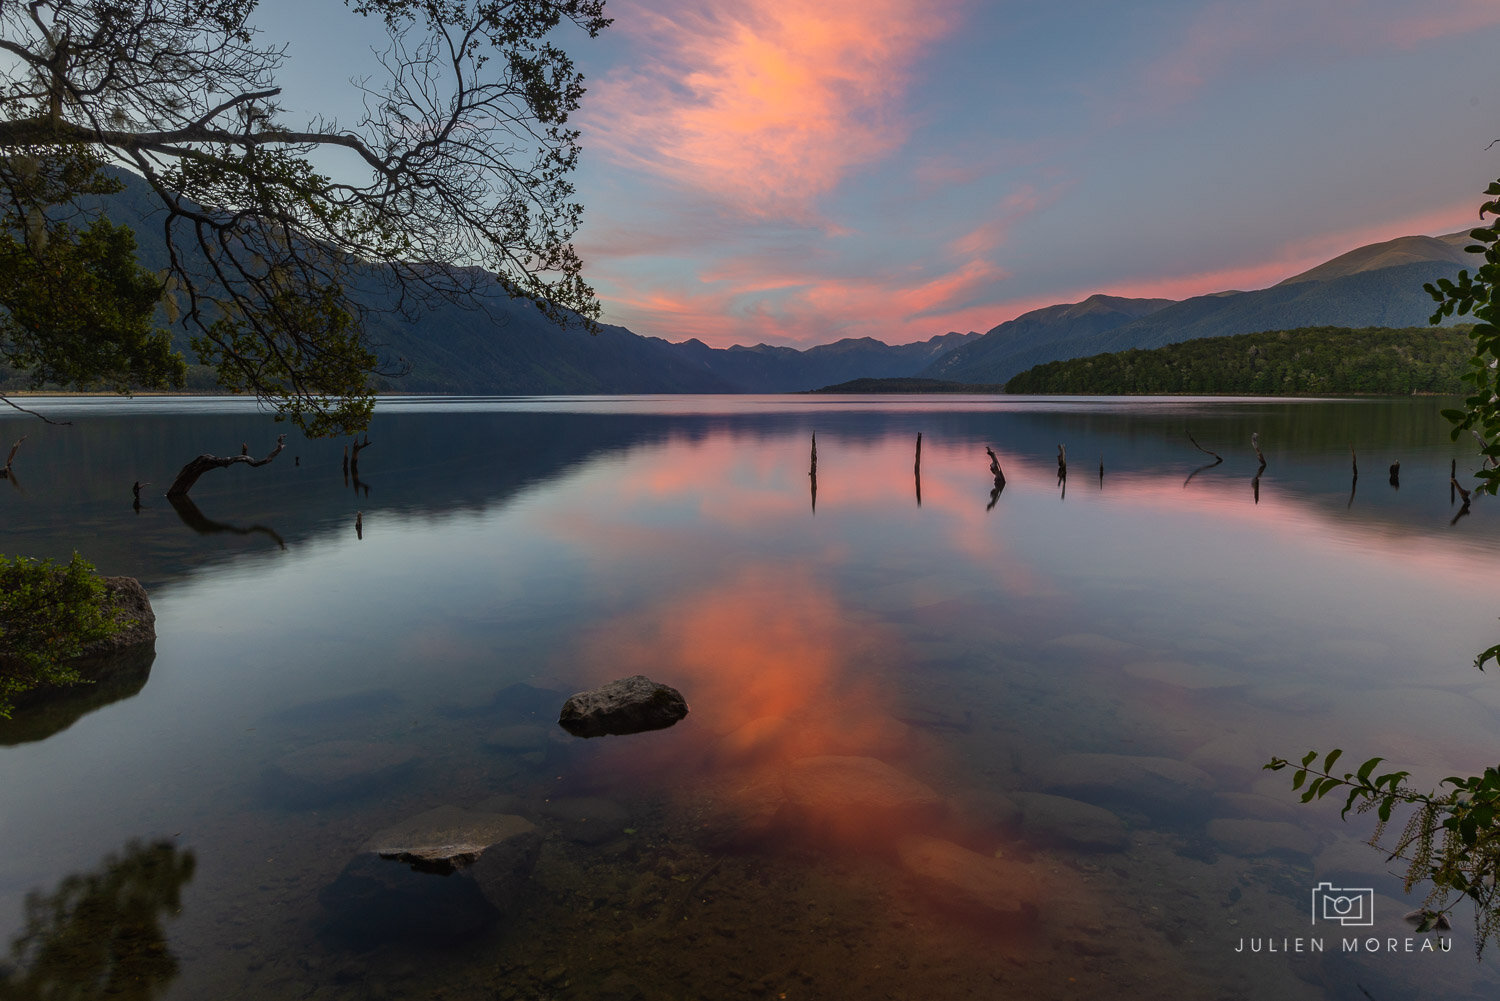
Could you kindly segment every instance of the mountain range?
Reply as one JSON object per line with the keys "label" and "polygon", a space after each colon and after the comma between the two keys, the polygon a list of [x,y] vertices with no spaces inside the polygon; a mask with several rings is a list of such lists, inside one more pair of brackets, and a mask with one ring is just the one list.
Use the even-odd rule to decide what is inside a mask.
{"label": "mountain range", "polygon": [[[919,342],[891,345],[872,338],[849,338],[805,349],[766,345],[713,348],[695,339],[674,343],[607,324],[594,336],[577,324],[560,329],[523,302],[509,301],[498,284],[475,305],[440,304],[413,320],[378,311],[371,314],[368,330],[383,355],[405,359],[410,371],[381,386],[397,392],[472,394],[556,394],[800,392],[862,378],[918,377],[974,384],[999,384],[1035,364],[1133,348],[1152,348],[1191,339],[1307,326],[1403,327],[1424,325],[1433,308],[1422,283],[1452,276],[1475,260],[1461,249],[1470,241],[1466,232],[1438,237],[1410,236],[1358,248],[1262,290],[1220,292],[1179,301],[1095,295],[1077,303],[1047,306],[1002,323],[982,334],[949,332]],[[104,200],[107,215],[136,229],[142,265],[157,270],[165,265],[165,251],[152,218],[153,199],[141,178],[121,171],[125,190]]]}

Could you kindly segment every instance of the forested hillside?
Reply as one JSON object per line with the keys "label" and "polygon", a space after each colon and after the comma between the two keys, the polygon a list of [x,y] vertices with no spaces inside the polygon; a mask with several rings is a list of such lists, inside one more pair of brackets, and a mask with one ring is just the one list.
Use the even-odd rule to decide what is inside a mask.
{"label": "forested hillside", "polygon": [[1015,376],[1005,385],[1009,394],[1133,395],[1140,394],[1312,395],[1337,394],[1405,395],[1414,393],[1459,394],[1466,389],[1460,380],[1472,351],[1466,327],[1350,328],[1322,326],[1193,340],[1149,350],[1133,350],[1041,364]]}

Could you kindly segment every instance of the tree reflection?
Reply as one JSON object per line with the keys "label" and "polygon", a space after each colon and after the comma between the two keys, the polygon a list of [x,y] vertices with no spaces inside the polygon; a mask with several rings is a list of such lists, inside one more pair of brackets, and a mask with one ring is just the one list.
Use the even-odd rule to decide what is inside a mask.
{"label": "tree reflection", "polygon": [[178,972],[178,962],[167,946],[161,916],[179,912],[181,888],[191,879],[196,865],[193,854],[164,841],[147,844],[131,840],[120,855],[107,857],[96,871],[68,876],[51,894],[30,893],[26,900],[26,927],[11,943],[10,967],[0,967],[0,995],[11,1001],[40,1001],[44,999],[143,1001],[161,996]]}
{"label": "tree reflection", "polygon": [[263,534],[274,540],[280,548],[286,549],[285,540],[273,529],[267,526],[258,524],[246,527],[238,526],[209,519],[187,495],[168,497],[170,503],[181,519],[183,523],[199,534],[209,534],[226,533],[242,535]]}

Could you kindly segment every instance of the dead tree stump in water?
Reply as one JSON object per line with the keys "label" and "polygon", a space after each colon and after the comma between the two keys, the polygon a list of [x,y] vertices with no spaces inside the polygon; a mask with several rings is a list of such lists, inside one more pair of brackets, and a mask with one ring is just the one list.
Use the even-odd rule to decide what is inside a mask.
{"label": "dead tree stump in water", "polygon": [[1398,460],[1389,467],[1389,482],[1392,487],[1399,489],[1400,461]]}
{"label": "dead tree stump in water", "polygon": [[1003,486],[1006,481],[996,454],[992,449],[986,446],[985,450],[989,457],[990,461],[990,470],[997,486]]}
{"label": "dead tree stump in water", "polygon": [[349,473],[357,480],[358,478],[358,465],[360,452],[364,449],[370,447],[371,444],[367,432],[362,443],[357,441],[354,443],[349,464]]}
{"label": "dead tree stump in water", "polygon": [[1067,466],[1065,446],[1059,443],[1057,460],[1058,466],[1058,479],[1060,484],[1066,480],[1067,472]]}
{"label": "dead tree stump in water", "polygon": [[14,458],[20,446],[29,436],[24,435],[13,444],[9,452],[3,468],[0,468],[0,478],[10,478],[12,475],[12,466]]}
{"label": "dead tree stump in water", "polygon": [[1267,463],[1260,446],[1260,437],[1257,431],[1251,434],[1251,442],[1259,463],[1258,477],[1260,472],[1264,471]]}
{"label": "dead tree stump in water", "polygon": [[181,498],[186,497],[201,475],[214,469],[224,468],[236,464],[243,464],[253,467],[259,467],[269,463],[284,449],[286,434],[278,435],[276,447],[263,458],[255,459],[246,454],[223,457],[206,454],[199,455],[184,466],[166,492],[167,498]]}

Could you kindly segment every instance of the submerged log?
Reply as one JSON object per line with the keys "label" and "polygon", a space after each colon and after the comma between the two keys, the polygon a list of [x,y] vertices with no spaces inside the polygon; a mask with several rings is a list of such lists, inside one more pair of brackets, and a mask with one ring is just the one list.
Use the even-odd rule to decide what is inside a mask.
{"label": "submerged log", "polygon": [[1251,434],[1251,442],[1259,463],[1260,469],[1257,474],[1258,478],[1259,471],[1263,471],[1266,466],[1266,460],[1262,452],[1260,445],[1260,437],[1257,431]]}
{"label": "submerged log", "polygon": [[185,498],[200,476],[209,471],[241,463],[253,467],[265,465],[272,461],[284,448],[286,435],[282,434],[278,438],[275,448],[262,458],[254,459],[245,454],[224,457],[207,454],[200,455],[187,463],[182,469],[166,492],[168,498]]}
{"label": "submerged log", "polygon": [[1398,460],[1389,467],[1389,482],[1391,486],[1399,489],[1400,484],[1399,480],[1400,468],[1400,461]]}
{"label": "submerged log", "polygon": [[990,470],[995,480],[997,486],[1003,486],[1005,482],[1005,478],[996,454],[992,449],[986,446],[985,450],[990,459]]}

